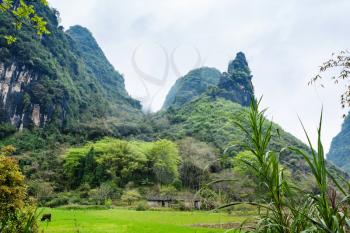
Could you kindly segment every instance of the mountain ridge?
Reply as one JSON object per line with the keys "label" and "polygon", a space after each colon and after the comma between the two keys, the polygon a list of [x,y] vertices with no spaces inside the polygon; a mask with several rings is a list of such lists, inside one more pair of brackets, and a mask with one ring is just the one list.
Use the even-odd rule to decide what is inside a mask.
{"label": "mountain ridge", "polygon": [[[48,126],[53,126],[63,131],[71,132],[79,131],[83,128],[100,128],[104,131],[110,131],[108,124],[116,127],[112,131],[118,131],[118,124],[127,119],[139,120],[143,117],[140,103],[129,96],[125,88],[123,78],[108,61],[90,32],[81,26],[76,26],[65,32],[58,22],[58,11],[39,5],[36,10],[47,20],[50,35],[37,38],[35,30],[24,26],[22,30],[16,31],[17,42],[9,46],[5,40],[0,40],[0,122],[10,124],[19,130],[25,129],[44,128]],[[5,13],[0,15],[1,28],[0,33],[5,34],[12,32],[10,16]]]}
{"label": "mountain ridge", "polygon": [[200,68],[196,69],[190,71],[184,76],[178,79],[177,80],[168,93],[163,105],[162,109],[165,109],[171,106],[175,107],[179,107],[185,103],[190,101],[197,97],[203,93],[211,86],[217,86],[221,75],[220,71],[215,68],[205,67]]}
{"label": "mountain ridge", "polygon": [[171,106],[176,108],[181,106],[184,104],[193,100],[210,89],[211,95],[215,95],[240,104],[247,107],[252,99],[254,99],[254,88],[252,82],[252,76],[244,52],[238,52],[235,58],[229,62],[227,72],[222,73],[215,68],[203,67],[189,71],[186,75],[178,79],[174,85],[171,88],[166,98],[162,109],[166,109]]}

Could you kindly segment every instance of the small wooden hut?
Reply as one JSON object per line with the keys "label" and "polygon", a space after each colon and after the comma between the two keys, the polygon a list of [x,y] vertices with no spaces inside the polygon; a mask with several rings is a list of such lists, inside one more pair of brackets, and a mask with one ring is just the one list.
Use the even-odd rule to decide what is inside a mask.
{"label": "small wooden hut", "polygon": [[181,203],[185,206],[190,209],[198,209],[198,211],[201,207],[201,200],[193,195],[184,195],[182,196],[149,196],[147,199],[148,205],[151,207],[163,207],[168,208],[175,204],[180,203]]}

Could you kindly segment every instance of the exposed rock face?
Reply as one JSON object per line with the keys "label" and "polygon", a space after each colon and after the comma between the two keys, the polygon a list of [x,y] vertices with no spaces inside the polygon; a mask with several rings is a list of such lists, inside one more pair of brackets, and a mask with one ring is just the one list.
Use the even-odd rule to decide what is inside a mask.
{"label": "exposed rock face", "polygon": [[219,90],[217,96],[236,102],[244,106],[248,106],[250,103],[252,98],[254,98],[254,90],[252,82],[252,76],[244,53],[238,52],[234,60],[230,62],[228,68],[228,72],[224,72],[221,77],[218,86]]}
{"label": "exposed rock face", "polygon": [[40,111],[40,104],[30,103],[29,95],[27,90],[32,81],[38,79],[35,75],[31,73],[23,66],[19,67],[14,63],[7,66],[0,62],[0,110],[0,121],[5,122],[9,122],[13,125],[19,129],[28,128],[35,126],[40,127],[44,126],[48,118],[46,114]]}
{"label": "exposed rock face", "polygon": [[32,120],[35,126],[40,126],[40,105],[36,104],[34,104],[32,114]]}
{"label": "exposed rock face", "polygon": [[[85,28],[78,26],[73,27],[66,33],[59,24],[58,12],[46,6],[38,5],[38,10],[41,16],[45,18],[50,35],[46,35],[40,38],[36,34],[35,30],[24,25],[23,29],[18,31],[16,35],[16,43],[10,45],[4,40],[0,39],[0,124],[10,123],[18,129],[50,126],[65,133],[77,133],[88,134],[92,137],[109,134],[116,135],[125,135],[133,132],[135,122],[143,118],[140,102],[130,97],[125,89],[123,76],[113,68],[107,59],[90,32]],[[1,34],[12,34],[13,20],[10,14],[5,13],[0,15]]]}

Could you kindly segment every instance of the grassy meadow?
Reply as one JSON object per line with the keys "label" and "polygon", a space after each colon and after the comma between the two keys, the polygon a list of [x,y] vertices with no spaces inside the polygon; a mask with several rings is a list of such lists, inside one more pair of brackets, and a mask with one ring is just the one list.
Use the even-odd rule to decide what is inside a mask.
{"label": "grassy meadow", "polygon": [[224,213],[200,212],[186,212],[164,211],[139,211],[123,209],[95,210],[74,210],[52,209],[43,209],[42,213],[52,213],[52,221],[49,223],[40,223],[40,231],[46,233],[121,233],[179,233],[209,233],[224,232],[228,229],[198,227],[199,225],[212,224],[239,223],[244,221],[246,217],[233,214],[229,215]]}

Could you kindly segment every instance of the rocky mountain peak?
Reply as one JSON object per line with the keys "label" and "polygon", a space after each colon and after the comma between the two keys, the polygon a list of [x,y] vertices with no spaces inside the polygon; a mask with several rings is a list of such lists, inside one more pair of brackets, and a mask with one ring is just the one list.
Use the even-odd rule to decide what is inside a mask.
{"label": "rocky mountain peak", "polygon": [[242,52],[238,52],[236,55],[235,59],[230,62],[228,68],[228,73],[233,74],[237,72],[238,71],[242,71],[250,74],[250,69],[249,71],[248,63],[246,59],[245,54]]}
{"label": "rocky mountain peak", "polygon": [[240,52],[236,54],[235,59],[230,62],[228,68],[228,72],[223,73],[218,84],[219,90],[218,96],[238,103],[244,106],[249,105],[252,98],[254,98],[254,90],[253,85],[251,80],[252,76],[244,53]]}
{"label": "rocky mountain peak", "polygon": [[220,73],[218,69],[212,68],[204,67],[190,71],[188,74],[178,80],[171,89],[167,96],[163,109],[170,107],[168,106],[178,107],[193,100],[206,93],[212,96],[220,97],[245,106],[249,105],[252,98],[254,98],[254,91],[252,81],[251,82],[252,76],[244,52],[238,52],[233,60],[229,62],[228,68],[228,72]]}

